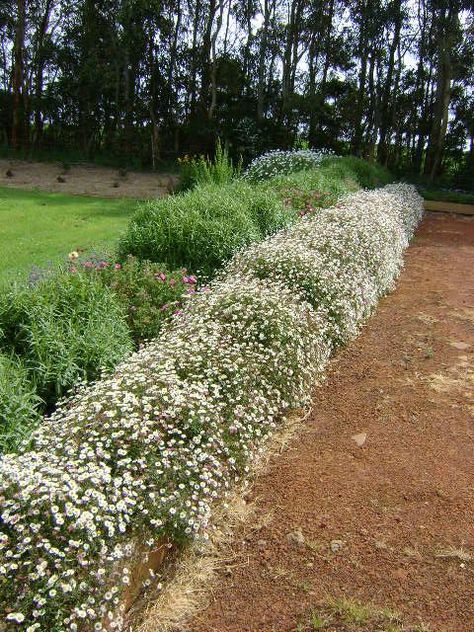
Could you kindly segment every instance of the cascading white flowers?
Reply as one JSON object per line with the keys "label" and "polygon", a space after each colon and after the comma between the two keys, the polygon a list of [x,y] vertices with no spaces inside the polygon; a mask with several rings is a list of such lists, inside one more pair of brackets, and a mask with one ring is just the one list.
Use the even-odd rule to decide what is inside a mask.
{"label": "cascading white flowers", "polygon": [[251,162],[242,175],[244,179],[254,182],[265,180],[274,177],[293,173],[299,170],[316,168],[323,159],[329,156],[334,156],[331,151],[325,150],[304,149],[298,150],[282,150],[278,149],[267,152],[258,156]]}
{"label": "cascading white flowers", "polygon": [[308,403],[313,383],[320,376],[335,346],[353,338],[384,292],[391,290],[403,264],[403,253],[422,215],[422,200],[409,185],[391,185],[380,190],[359,192],[236,255],[209,290],[190,298],[181,315],[176,317],[159,338],[124,361],[113,374],[79,391],[34,433],[32,446],[17,455],[6,455],[0,463],[0,630],[98,630],[123,627],[122,589],[129,584],[137,539],[151,550],[160,537],[175,541],[205,533],[213,504],[248,468],[248,464],[289,409]]}

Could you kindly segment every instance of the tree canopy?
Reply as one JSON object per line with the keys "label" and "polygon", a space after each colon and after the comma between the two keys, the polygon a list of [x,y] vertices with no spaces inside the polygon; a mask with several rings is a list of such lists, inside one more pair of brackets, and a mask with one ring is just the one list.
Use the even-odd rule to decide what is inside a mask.
{"label": "tree canopy", "polygon": [[472,180],[474,160],[474,12],[471,0],[24,0],[0,0],[0,144],[18,150],[74,148],[90,158],[98,154],[123,157],[145,167],[184,153],[210,152],[218,135],[229,144],[231,151],[247,160],[267,148],[292,146],[298,142],[376,159],[387,166],[434,178],[442,172],[452,171],[463,184]]}

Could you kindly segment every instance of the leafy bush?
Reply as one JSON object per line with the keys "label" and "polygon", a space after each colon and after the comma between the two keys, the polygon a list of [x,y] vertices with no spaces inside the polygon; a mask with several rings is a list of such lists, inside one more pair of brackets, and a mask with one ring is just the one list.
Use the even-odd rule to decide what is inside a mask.
{"label": "leafy bush", "polygon": [[304,170],[313,169],[319,165],[328,152],[305,149],[299,149],[295,150],[276,150],[265,153],[254,159],[247,168],[243,174],[243,178],[252,182],[257,182],[275,177],[289,174]]}
{"label": "leafy bush", "polygon": [[[249,461],[289,408],[307,403],[315,379],[320,375],[340,334],[344,341],[356,333],[380,296],[391,288],[402,264],[403,250],[422,215],[422,201],[410,186],[397,186],[374,192],[363,191],[348,197],[335,209],[327,209],[270,239],[259,249],[237,255],[221,278],[206,292],[198,293],[156,340],[125,360],[112,375],[82,390],[33,433],[32,449],[0,460],[0,485],[2,529],[0,536],[0,612],[7,632],[19,622],[49,630],[101,630],[104,626],[122,628],[121,596],[133,570],[163,538],[175,541],[198,534],[208,523],[212,504],[245,471]],[[342,294],[334,311],[324,295],[335,281]],[[300,247],[302,254],[293,266],[292,257]],[[286,238],[291,247],[288,257],[283,253]],[[264,268],[253,267],[256,255]],[[269,269],[274,252],[275,274]]]}
{"label": "leafy bush", "polygon": [[18,359],[0,353],[0,454],[17,449],[21,441],[29,436],[32,429],[40,419],[39,410],[40,401],[30,380],[26,369]]}
{"label": "leafy bush", "polygon": [[323,162],[320,167],[270,179],[263,186],[276,192],[287,207],[292,208],[302,216],[309,214],[319,208],[324,208],[332,205],[344,194],[358,190],[360,187],[354,172],[347,167],[341,168],[335,163],[327,163]]}
{"label": "leafy bush", "polygon": [[331,157],[327,158],[323,161],[322,168],[330,168],[333,177],[346,177],[349,172],[354,176],[359,185],[363,188],[372,189],[384,186],[392,182],[393,178],[391,174],[386,168],[379,164],[374,162],[370,162],[354,156],[346,156],[342,157]]}
{"label": "leafy bush", "polygon": [[49,407],[80,379],[90,380],[98,377],[102,368],[111,369],[132,349],[132,345],[123,310],[112,293],[95,279],[82,275],[63,272],[41,281],[33,287],[14,287],[0,294],[0,349],[8,353],[14,353],[22,359],[39,395]]}
{"label": "leafy bush", "polygon": [[218,184],[223,185],[228,184],[241,173],[241,165],[234,166],[233,162],[229,156],[227,148],[218,140],[216,144],[216,149],[214,159],[211,159],[207,156],[191,157],[187,155],[178,160],[180,168],[180,189],[185,190],[193,188],[198,185],[213,184]]}
{"label": "leafy bush", "polygon": [[185,193],[146,203],[133,217],[125,234],[119,244],[119,258],[122,262],[130,254],[140,259],[163,263],[171,269],[184,267],[196,272],[210,274],[232,256],[235,251],[286,225],[290,219],[290,214],[286,211],[275,193],[242,182],[224,186],[210,185],[200,187]]}
{"label": "leafy bush", "polygon": [[318,167],[272,178],[262,184],[278,194],[287,206],[297,210],[300,216],[308,215],[320,208],[325,208],[335,204],[342,195],[355,191],[361,188],[374,188],[391,181],[391,176],[387,170],[379,166],[354,157],[332,157],[323,159]]}
{"label": "leafy bush", "polygon": [[127,322],[136,345],[158,336],[164,324],[175,313],[179,312],[183,303],[183,295],[195,293],[197,281],[195,275],[188,275],[186,268],[169,272],[164,265],[152,263],[148,261],[140,261],[134,257],[129,256],[123,265],[111,263],[103,259],[96,260],[88,258],[80,262],[80,267],[113,291],[121,305],[127,310]]}

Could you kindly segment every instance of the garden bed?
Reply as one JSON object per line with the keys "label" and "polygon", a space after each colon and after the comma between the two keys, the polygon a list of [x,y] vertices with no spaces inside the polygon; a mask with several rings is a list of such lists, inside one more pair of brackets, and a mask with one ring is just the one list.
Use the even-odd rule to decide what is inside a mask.
{"label": "garden bed", "polygon": [[392,289],[403,262],[403,253],[421,217],[423,203],[412,187],[399,185],[372,192],[359,192],[237,254],[208,290],[198,294],[164,330],[159,340],[146,345],[117,368],[115,374],[83,389],[35,432],[31,448],[17,455],[6,455],[0,464],[0,493],[4,498],[0,602],[7,629],[19,624],[29,630],[103,629],[107,617],[111,628],[121,628],[123,596],[136,563],[134,542],[140,541],[151,553],[161,537],[178,544],[206,531],[213,504],[247,471],[249,462],[288,411],[307,402],[312,384],[319,378],[333,350],[352,339],[385,293]]}

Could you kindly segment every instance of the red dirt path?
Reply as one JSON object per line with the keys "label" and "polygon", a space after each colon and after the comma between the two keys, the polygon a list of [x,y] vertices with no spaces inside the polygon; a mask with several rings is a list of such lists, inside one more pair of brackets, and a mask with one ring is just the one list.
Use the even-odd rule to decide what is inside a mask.
{"label": "red dirt path", "polygon": [[[316,607],[324,608],[330,598],[343,596],[399,611],[403,619],[402,627],[391,628],[368,622],[358,627],[346,622],[322,630],[422,630],[454,632],[474,632],[474,371],[471,358],[474,347],[474,220],[440,216],[426,218],[406,256],[406,266],[395,292],[384,299],[362,334],[333,362],[326,383],[315,391],[314,413],[289,449],[273,460],[269,471],[257,481],[251,495],[262,515],[271,515],[268,525],[253,531],[251,525],[238,534],[234,544],[237,560],[230,571],[222,571],[207,608],[182,629],[188,632],[284,632],[315,629],[307,625],[309,612]],[[287,536],[300,529],[305,542],[297,544]],[[360,448],[352,436],[367,433],[364,445]],[[462,557],[439,557],[458,554]]]}

